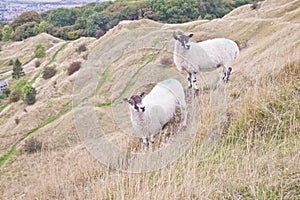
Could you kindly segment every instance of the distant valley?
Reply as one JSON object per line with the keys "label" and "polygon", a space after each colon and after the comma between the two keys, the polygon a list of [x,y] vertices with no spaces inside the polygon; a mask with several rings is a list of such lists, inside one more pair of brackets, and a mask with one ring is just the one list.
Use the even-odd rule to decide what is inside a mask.
{"label": "distant valley", "polygon": [[104,1],[102,0],[79,0],[75,1],[71,0],[31,0],[27,1],[23,0],[16,0],[10,1],[4,0],[0,0],[0,21],[3,22],[11,22],[23,12],[35,10],[35,11],[40,12],[59,8],[63,7],[64,8],[69,8],[73,7],[80,6],[90,3]]}

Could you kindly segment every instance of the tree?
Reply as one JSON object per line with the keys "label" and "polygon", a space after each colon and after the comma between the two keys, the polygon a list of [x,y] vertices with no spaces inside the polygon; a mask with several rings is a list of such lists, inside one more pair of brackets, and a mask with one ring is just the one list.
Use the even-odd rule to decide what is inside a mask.
{"label": "tree", "polygon": [[95,9],[89,8],[87,9],[83,12],[82,17],[86,19],[87,18],[93,14],[94,14],[95,11],[93,10]]}
{"label": "tree", "polygon": [[75,24],[75,22],[80,15],[80,11],[75,8],[70,9],[64,8],[60,8],[53,10],[49,11],[46,21],[52,24],[57,27],[69,26]]}
{"label": "tree", "polygon": [[18,79],[23,76],[25,75],[24,70],[23,72],[22,63],[18,60],[20,59],[16,59],[16,60],[13,65],[13,71],[12,76],[14,79]]}
{"label": "tree", "polygon": [[198,1],[198,5],[197,5],[201,18],[206,19],[211,19],[224,16],[227,13],[225,9],[225,4],[224,6],[223,0],[200,0],[202,1]]}
{"label": "tree", "polygon": [[17,27],[15,31],[12,35],[12,39],[16,41],[20,41],[25,39],[36,35],[34,30],[36,26],[38,26],[39,25],[35,22],[29,22],[24,24],[23,24]]}
{"label": "tree", "polygon": [[48,25],[49,24],[45,21],[42,21],[40,24],[34,27],[34,34],[36,35],[47,31]]}
{"label": "tree", "polygon": [[9,25],[5,25],[2,30],[2,41],[3,41],[5,42],[10,40],[11,38],[11,36],[13,32],[13,28]]}
{"label": "tree", "polygon": [[184,0],[175,0],[177,1],[171,0],[150,0],[151,7],[153,11],[158,13],[161,21],[172,23],[179,23],[186,22],[192,20],[197,19],[199,15],[199,12],[197,8],[197,0],[192,0],[188,1]]}
{"label": "tree", "polygon": [[42,44],[38,44],[38,46],[37,44],[34,51],[35,57],[40,58],[44,57],[46,55],[45,48]]}
{"label": "tree", "polygon": [[106,2],[101,2],[95,5],[94,10],[94,11],[99,13],[103,11],[109,6],[113,4],[115,2],[109,1],[104,1]]}
{"label": "tree", "polygon": [[107,13],[105,12],[103,13],[96,13],[91,16],[87,19],[87,35],[90,36],[94,36],[94,33],[97,31],[95,30],[102,29],[105,33],[107,30],[106,24],[112,19],[113,15],[111,13]]}
{"label": "tree", "polygon": [[102,29],[98,29],[97,31],[96,29],[95,36],[97,39],[98,39],[104,35],[105,33]]}
{"label": "tree", "polygon": [[87,28],[87,22],[86,18],[85,18],[81,17],[83,18],[78,18],[75,23],[74,26],[74,27],[76,30],[81,29],[83,30]]}
{"label": "tree", "polygon": [[129,5],[131,6],[128,6],[125,8],[121,10],[121,13],[124,17],[125,18],[129,20],[135,20],[139,19],[140,15],[139,14],[138,7],[134,5]]}
{"label": "tree", "polygon": [[2,40],[2,31],[4,27],[6,24],[7,23],[1,22],[0,23],[0,40]]}
{"label": "tree", "polygon": [[34,23],[39,24],[42,20],[41,16],[35,11],[26,11],[28,12],[24,12],[13,21],[11,25],[15,29],[20,26],[27,23],[32,22],[36,22]]}

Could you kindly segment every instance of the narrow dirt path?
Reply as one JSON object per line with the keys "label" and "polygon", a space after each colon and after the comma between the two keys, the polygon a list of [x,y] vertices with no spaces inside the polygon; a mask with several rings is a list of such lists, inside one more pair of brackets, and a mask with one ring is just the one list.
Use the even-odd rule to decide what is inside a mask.
{"label": "narrow dirt path", "polygon": [[[67,42],[64,41],[62,42],[60,42],[56,44],[50,48],[46,50],[46,53],[50,53],[52,52],[59,47],[60,47]],[[0,76],[7,80],[9,80],[13,77],[11,77],[12,71],[11,69],[10,71],[8,71],[4,73],[0,74]],[[22,69],[28,68],[28,67],[33,65],[38,59],[39,58],[33,58],[33,59],[21,67],[24,68]],[[8,78],[5,78],[6,77]]]}

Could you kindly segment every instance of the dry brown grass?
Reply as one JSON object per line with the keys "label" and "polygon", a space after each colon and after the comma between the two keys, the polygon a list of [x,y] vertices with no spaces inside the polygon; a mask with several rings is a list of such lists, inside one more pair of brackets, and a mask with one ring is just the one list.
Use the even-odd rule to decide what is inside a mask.
{"label": "dry brown grass", "polygon": [[[51,82],[39,78],[35,83],[38,93],[36,105],[25,107],[21,102],[6,107],[0,114],[0,153],[1,157],[17,140],[16,151],[0,168],[0,199],[299,199],[300,183],[299,86],[299,32],[296,24],[299,8],[292,9],[294,3],[297,8],[298,1],[283,1],[269,0],[264,2],[255,10],[245,7],[232,13],[223,19],[209,22],[197,22],[180,25],[163,25],[146,20],[134,22],[123,22],[98,40],[83,38],[69,44],[57,55],[56,62],[57,74]],[[75,48],[82,44],[87,44],[88,57],[82,69],[91,65],[99,76],[100,82],[93,98],[97,117],[108,138],[122,148],[136,152],[143,152],[138,138],[128,142],[128,137],[121,134],[120,128],[130,128],[127,105],[118,104],[118,98],[127,97],[141,90],[148,90],[154,83],[167,77],[175,77],[186,87],[185,76],[177,73],[175,66],[161,66],[160,59],[172,51],[171,32],[176,28],[195,33],[196,39],[209,38],[215,36],[229,37],[234,40],[247,42],[235,64],[230,82],[210,94],[210,90],[214,85],[214,78],[201,74],[199,78],[202,91],[197,99],[192,99],[192,91],[186,91],[188,104],[195,103],[200,123],[188,125],[198,127],[197,134],[191,146],[179,159],[158,171],[147,173],[133,174],[110,169],[94,158],[84,145],[76,130],[73,111],[69,111],[34,131],[34,137],[44,145],[40,151],[30,154],[22,150],[28,138],[19,141],[24,135],[64,109],[72,98],[75,76],[67,76],[65,71],[78,55]],[[171,142],[177,135],[173,133],[167,137],[166,143]],[[39,69],[32,66],[26,70],[33,69],[31,76],[35,76]],[[166,45],[167,52],[158,51],[162,44]],[[174,131],[178,128],[171,125],[168,130]],[[40,65],[44,66],[50,60],[46,60]],[[19,124],[15,123],[14,119],[20,119]],[[153,49],[142,49],[141,45]],[[282,12],[287,7],[289,12]],[[194,117],[190,109],[190,117]]]}
{"label": "dry brown grass", "polygon": [[[299,190],[300,176],[299,172],[300,154],[299,122],[294,120],[299,120],[299,99],[295,98],[299,95],[299,63],[285,65],[281,70],[267,74],[259,81],[255,82],[252,89],[248,89],[247,96],[241,99],[241,106],[236,115],[232,116],[229,127],[229,133],[224,135],[211,150],[204,149],[206,138],[209,134],[209,129],[211,121],[211,108],[203,106],[210,104],[209,96],[205,95],[198,100],[200,107],[201,120],[198,135],[191,147],[179,160],[156,172],[141,174],[133,174],[114,171],[102,165],[89,154],[81,144],[76,134],[69,132],[68,136],[58,133],[50,135],[46,133],[39,136],[48,142],[47,148],[34,154],[23,153],[16,156],[1,171],[1,182],[5,182],[1,188],[2,198],[6,199],[12,196],[30,199],[37,197],[41,199],[53,198],[58,199],[224,199],[291,199],[299,197]],[[265,114],[270,112],[269,108],[265,107],[266,104],[277,102],[281,97],[278,113],[263,116],[265,120],[257,119],[257,112],[264,110]],[[289,119],[281,118],[289,123],[278,123],[278,117],[286,117],[286,113]],[[259,129],[252,130],[257,126],[247,123],[259,123]],[[231,106],[228,111],[235,111],[237,107]],[[62,130],[59,126],[63,126],[64,122],[60,122],[58,128]],[[284,91],[290,95],[282,95]],[[237,126],[243,130],[238,132]],[[235,104],[236,99],[229,103]],[[275,133],[281,130],[285,133]]]}

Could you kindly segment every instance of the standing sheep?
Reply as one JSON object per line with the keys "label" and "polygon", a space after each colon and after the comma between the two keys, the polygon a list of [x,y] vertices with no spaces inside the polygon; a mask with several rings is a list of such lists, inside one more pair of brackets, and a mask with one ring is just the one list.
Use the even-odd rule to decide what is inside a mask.
{"label": "standing sheep", "polygon": [[232,69],[231,64],[238,55],[239,51],[238,45],[233,41],[228,39],[222,38],[217,38],[200,42],[198,43],[193,42],[189,42],[189,38],[193,37],[193,34],[188,35],[180,34],[174,31],[173,36],[175,40],[175,44],[173,57],[175,65],[180,71],[185,70],[188,74],[188,80],[189,88],[193,87],[192,86],[192,82],[193,80],[194,88],[195,92],[194,93],[195,97],[198,94],[199,90],[197,83],[197,73],[200,71],[212,71],[220,67],[223,68],[221,76],[222,80],[226,82],[228,81]]}
{"label": "standing sheep", "polygon": [[153,143],[156,135],[161,128],[167,123],[168,123],[175,113],[176,108],[180,108],[183,116],[183,126],[185,129],[187,122],[187,108],[184,91],[182,86],[180,82],[174,79],[169,79],[158,83],[151,91],[151,92],[142,99],[144,92],[139,95],[134,95],[129,98],[131,99],[124,98],[123,101],[130,104],[131,119],[132,125],[136,133],[140,135],[143,139],[143,143],[147,146],[149,145],[147,137],[151,137],[151,142]]}

